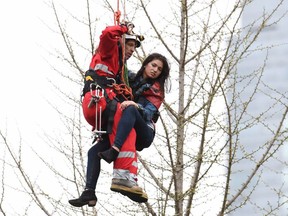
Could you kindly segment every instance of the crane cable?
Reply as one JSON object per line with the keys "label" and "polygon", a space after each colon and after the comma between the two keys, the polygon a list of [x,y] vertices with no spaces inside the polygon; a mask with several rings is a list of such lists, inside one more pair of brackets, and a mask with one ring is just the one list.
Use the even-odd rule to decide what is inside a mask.
{"label": "crane cable", "polygon": [[[122,83],[120,84],[113,84],[113,87],[115,91],[117,94],[121,94],[125,99],[126,100],[133,99],[132,89],[131,89],[129,85],[128,74],[128,70],[125,64],[125,36],[123,36],[122,39],[122,41],[120,41],[122,49],[122,66],[120,76],[121,74],[121,79]],[[117,9],[114,14],[114,25],[119,25],[120,23],[121,12],[119,9],[119,0],[117,0]],[[126,16],[126,1],[124,0],[124,19],[122,20],[125,20]]]}

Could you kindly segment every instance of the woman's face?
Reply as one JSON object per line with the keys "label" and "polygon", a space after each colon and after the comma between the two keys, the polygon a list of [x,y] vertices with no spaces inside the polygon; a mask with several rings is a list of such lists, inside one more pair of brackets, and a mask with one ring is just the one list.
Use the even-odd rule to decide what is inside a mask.
{"label": "woman's face", "polygon": [[163,62],[157,59],[154,59],[145,66],[145,69],[143,73],[143,78],[146,79],[151,78],[149,79],[154,79],[158,78],[162,71],[163,67]]}

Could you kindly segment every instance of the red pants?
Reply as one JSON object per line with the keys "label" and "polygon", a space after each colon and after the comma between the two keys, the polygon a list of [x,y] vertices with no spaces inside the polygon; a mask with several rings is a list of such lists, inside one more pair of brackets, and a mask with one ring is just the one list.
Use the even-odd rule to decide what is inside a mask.
{"label": "red pants", "polygon": [[[136,175],[137,175],[138,165],[137,167],[137,162],[136,145],[135,146],[136,139],[136,133],[134,129],[133,128],[125,141],[117,158],[114,163],[114,172],[117,172],[118,169],[121,174],[121,170],[129,170],[129,173]],[[114,118],[114,122],[112,130],[112,133],[109,135],[110,143],[113,143],[116,135],[118,124],[120,120],[122,114],[122,110],[120,108],[120,103],[118,103],[117,106],[116,112]]]}
{"label": "red pants", "polygon": [[[128,179],[131,180],[136,179],[138,169],[137,162],[136,148],[135,146],[136,138],[136,134],[134,129],[132,129],[129,135],[123,145],[116,161],[114,162],[113,175],[116,178]],[[95,128],[96,118],[96,113],[98,121],[100,117],[99,114],[100,106],[103,112],[106,108],[107,103],[105,97],[100,98],[98,102],[98,108],[96,111],[96,105],[92,103],[92,106],[88,107],[92,97],[90,92],[87,92],[84,97],[82,103],[82,107],[84,116],[86,120],[93,128],[92,130],[96,129]],[[120,120],[122,114],[122,110],[120,108],[120,103],[117,103],[117,107],[116,110],[111,134],[109,136],[110,144],[112,145],[114,141],[116,135],[118,124]],[[110,89],[106,89],[107,95],[108,93],[108,98],[112,100],[116,96],[114,92]],[[103,122],[107,119],[102,119]],[[94,92],[91,93],[94,94]]]}

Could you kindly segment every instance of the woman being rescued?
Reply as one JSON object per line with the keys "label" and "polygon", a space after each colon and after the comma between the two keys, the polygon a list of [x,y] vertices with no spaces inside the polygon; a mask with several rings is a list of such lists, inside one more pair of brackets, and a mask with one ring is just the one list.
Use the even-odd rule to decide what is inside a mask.
{"label": "woman being rescued", "polygon": [[126,177],[125,171],[118,167],[116,163],[124,163],[130,158],[134,158],[133,164],[137,164],[137,156],[135,150],[131,156],[131,151],[128,151],[123,145],[132,130],[136,130],[136,150],[141,151],[145,148],[149,147],[153,141],[155,134],[155,124],[159,115],[159,109],[163,101],[165,96],[164,92],[166,81],[169,76],[170,68],[166,57],[158,53],[153,53],[144,60],[140,69],[136,75],[130,74],[130,85],[133,90],[134,100],[122,102],[120,106],[122,113],[120,120],[118,124],[115,138],[112,146],[107,150],[99,153],[98,156],[109,163],[115,160],[114,164],[112,184],[110,189],[113,191],[119,192],[127,196],[134,201],[139,202],[146,202],[148,198],[146,193],[142,189],[137,186],[136,175],[133,176],[133,171],[130,175],[130,179]]}

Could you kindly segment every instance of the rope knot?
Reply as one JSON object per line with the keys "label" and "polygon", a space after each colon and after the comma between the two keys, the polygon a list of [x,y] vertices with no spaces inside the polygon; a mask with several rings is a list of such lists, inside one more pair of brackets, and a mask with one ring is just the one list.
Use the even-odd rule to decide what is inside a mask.
{"label": "rope knot", "polygon": [[115,24],[119,24],[120,22],[121,12],[122,11],[118,10],[114,13],[114,22]]}
{"label": "rope knot", "polygon": [[115,84],[117,83],[113,84],[113,87],[114,91],[117,95],[121,95],[123,96],[125,100],[133,100],[133,98],[132,89],[125,84],[121,83],[123,84]]}

